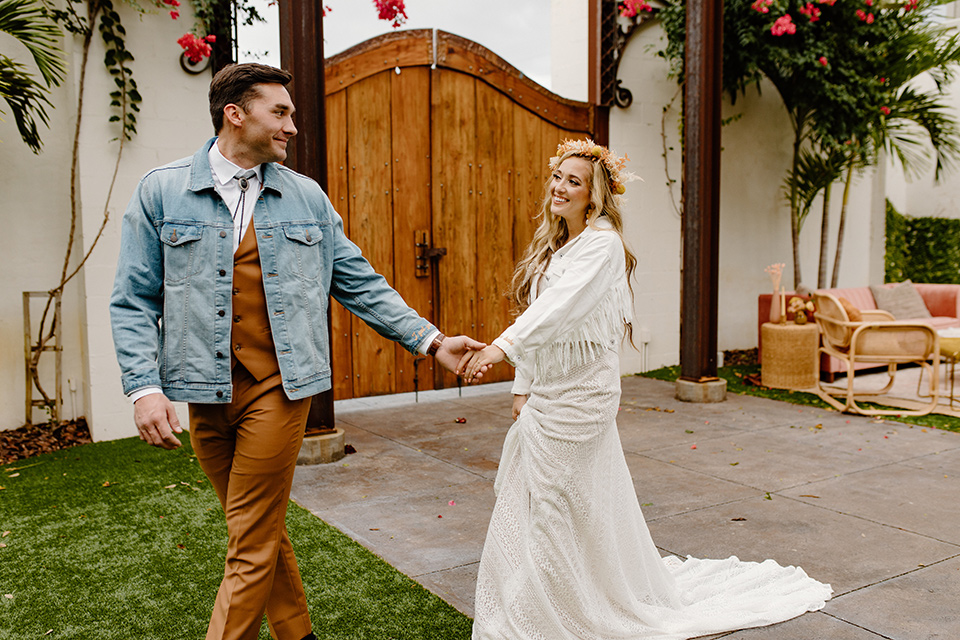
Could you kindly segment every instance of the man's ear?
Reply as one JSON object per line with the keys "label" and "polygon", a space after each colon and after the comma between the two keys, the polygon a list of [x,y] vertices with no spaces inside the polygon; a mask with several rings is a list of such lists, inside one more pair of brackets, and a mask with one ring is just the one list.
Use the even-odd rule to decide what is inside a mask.
{"label": "man's ear", "polygon": [[224,119],[234,126],[239,128],[242,124],[244,115],[245,115],[242,109],[237,105],[232,103],[224,106]]}

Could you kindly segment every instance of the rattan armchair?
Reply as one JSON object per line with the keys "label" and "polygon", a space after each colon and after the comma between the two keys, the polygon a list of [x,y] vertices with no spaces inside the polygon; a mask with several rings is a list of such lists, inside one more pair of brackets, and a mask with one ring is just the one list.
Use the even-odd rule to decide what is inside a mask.
{"label": "rattan armchair", "polygon": [[[880,310],[862,310],[863,321],[851,322],[843,306],[835,296],[824,292],[813,293],[817,310],[814,315],[821,334],[820,352],[834,357],[844,362],[847,370],[847,386],[845,391],[825,388],[819,378],[816,391],[823,400],[838,410],[865,415],[924,415],[930,413],[938,404],[938,368],[939,358],[939,336],[931,326],[918,322],[896,321],[888,312]],[[912,363],[930,370],[930,403],[916,410],[902,409],[889,410],[864,408],[856,403],[867,400],[876,401],[878,397],[888,393],[894,382],[897,365]],[[887,365],[889,380],[882,389],[874,391],[858,391],[854,390],[855,364],[870,363],[876,365]],[[842,398],[846,401],[842,403],[837,398]]]}

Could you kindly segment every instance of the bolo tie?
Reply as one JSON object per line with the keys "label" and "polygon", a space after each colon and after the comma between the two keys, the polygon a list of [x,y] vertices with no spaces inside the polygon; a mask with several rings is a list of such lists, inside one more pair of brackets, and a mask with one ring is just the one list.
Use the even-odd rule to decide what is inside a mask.
{"label": "bolo tie", "polygon": [[236,210],[233,215],[233,219],[236,225],[237,216],[240,216],[239,226],[241,237],[243,232],[243,218],[245,210],[245,195],[250,185],[250,180],[256,176],[256,171],[253,169],[238,172],[236,176],[241,193]]}

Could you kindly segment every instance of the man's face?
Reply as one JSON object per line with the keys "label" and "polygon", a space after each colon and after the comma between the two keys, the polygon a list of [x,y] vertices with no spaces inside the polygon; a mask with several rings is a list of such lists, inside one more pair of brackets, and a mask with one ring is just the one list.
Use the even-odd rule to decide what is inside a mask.
{"label": "man's face", "polygon": [[297,134],[297,129],[293,122],[294,107],[290,95],[282,84],[263,84],[256,85],[259,95],[248,103],[247,110],[239,109],[243,119],[239,132],[239,140],[245,149],[246,155],[257,163],[272,162],[280,162],[286,159],[288,141]]}

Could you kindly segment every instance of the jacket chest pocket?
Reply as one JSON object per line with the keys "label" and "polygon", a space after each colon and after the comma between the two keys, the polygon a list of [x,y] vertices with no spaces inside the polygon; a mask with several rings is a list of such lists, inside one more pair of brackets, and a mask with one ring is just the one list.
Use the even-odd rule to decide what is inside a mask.
{"label": "jacket chest pocket", "polygon": [[204,263],[200,254],[202,227],[194,225],[168,223],[161,225],[160,234],[160,239],[164,246],[164,282],[173,283],[183,281],[201,271]]}
{"label": "jacket chest pocket", "polygon": [[286,240],[279,256],[279,267],[282,272],[291,273],[302,279],[315,280],[320,276],[322,258],[320,242],[323,236],[321,228],[315,224],[307,224],[305,225],[288,225],[283,228],[283,234]]}

